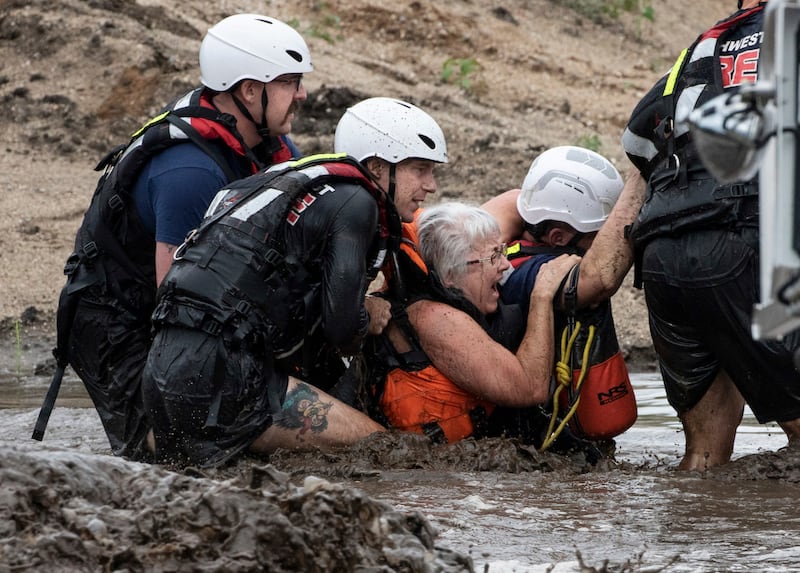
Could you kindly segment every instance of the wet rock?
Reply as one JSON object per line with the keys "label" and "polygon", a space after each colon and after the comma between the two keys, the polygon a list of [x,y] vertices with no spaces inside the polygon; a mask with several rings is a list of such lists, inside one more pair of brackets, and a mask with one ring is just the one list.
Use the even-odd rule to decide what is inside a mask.
{"label": "wet rock", "polygon": [[435,531],[421,514],[395,511],[390,505],[372,500],[359,490],[309,476],[300,487],[291,483],[288,476],[268,466],[256,469],[250,480],[196,478],[112,457],[66,451],[27,451],[21,447],[0,446],[0,553],[11,570],[93,570],[314,571],[473,572],[471,558],[435,546]]}
{"label": "wet rock", "polygon": [[763,452],[744,456],[725,465],[710,469],[708,475],[717,479],[748,480],[779,480],[792,483],[800,483],[800,444],[782,448],[774,452]]}

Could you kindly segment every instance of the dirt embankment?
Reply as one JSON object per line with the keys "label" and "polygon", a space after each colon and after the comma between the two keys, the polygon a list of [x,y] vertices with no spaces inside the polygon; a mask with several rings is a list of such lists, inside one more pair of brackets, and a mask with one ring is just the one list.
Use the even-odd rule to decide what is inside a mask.
{"label": "dirt embankment", "polygon": [[[265,11],[296,26],[307,38],[317,70],[305,78],[309,96],[295,130],[295,139],[306,153],[331,150],[334,125],[347,105],[367,96],[391,95],[417,103],[437,118],[447,135],[451,163],[439,170],[439,197],[481,201],[501,191],[518,186],[536,154],[553,145],[576,144],[591,146],[615,161],[623,175],[631,169],[619,146],[619,138],[633,105],[702,27],[730,11],[729,0],[652,0],[652,18],[622,9],[616,0],[508,0],[504,2],[345,0],[332,4],[306,0],[274,3],[193,1],[184,3],[58,0],[4,1],[0,24],[0,95],[5,109],[0,121],[0,184],[0,264],[3,295],[0,299],[0,319],[11,325],[30,307],[38,311],[40,330],[52,329],[52,314],[63,279],[61,271],[98,176],[91,170],[101,156],[133,131],[171,97],[198,84],[197,49],[207,27],[233,11]],[[637,367],[652,367],[652,352],[641,294],[627,281],[613,301],[622,348]]]}

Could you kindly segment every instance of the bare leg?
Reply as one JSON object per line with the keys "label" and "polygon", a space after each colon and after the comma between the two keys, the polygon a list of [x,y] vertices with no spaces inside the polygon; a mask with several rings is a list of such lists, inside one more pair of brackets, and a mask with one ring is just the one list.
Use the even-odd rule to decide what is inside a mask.
{"label": "bare leg", "polygon": [[384,427],[375,422],[362,412],[350,407],[315,387],[290,377],[285,401],[280,413],[276,415],[272,425],[249,447],[251,451],[259,453],[269,453],[278,448],[293,449],[311,449],[352,444],[361,439],[376,432],[386,431]]}
{"label": "bare leg", "polygon": [[681,470],[702,470],[727,463],[731,458],[737,428],[742,419],[745,402],[738,390],[725,372],[721,370],[704,396],[694,407],[680,416],[686,439],[685,455],[677,468]]}
{"label": "bare leg", "polygon": [[779,424],[786,434],[788,439],[788,447],[800,449],[800,418],[784,422],[779,422]]}

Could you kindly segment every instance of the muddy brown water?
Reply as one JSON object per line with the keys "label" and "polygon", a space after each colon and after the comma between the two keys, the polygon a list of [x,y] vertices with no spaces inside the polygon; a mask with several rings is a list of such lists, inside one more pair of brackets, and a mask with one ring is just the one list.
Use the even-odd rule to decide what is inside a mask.
{"label": "muddy brown water", "polygon": [[[732,464],[703,474],[674,471],[684,446],[679,424],[665,400],[659,376],[645,373],[632,376],[639,404],[639,417],[633,428],[617,438],[615,460],[591,469],[581,459],[535,453],[508,441],[474,442],[444,449],[433,448],[413,437],[384,437],[344,452],[276,455],[269,462],[299,484],[310,474],[353,489],[402,513],[422,516],[435,533],[435,545],[469,558],[471,565],[422,564],[417,568],[363,568],[359,571],[407,570],[500,572],[627,571],[715,572],[720,571],[800,571],[800,454],[782,449],[786,440],[776,425],[758,425],[748,410],[738,435]],[[100,424],[79,381],[68,372],[43,443],[30,441],[30,433],[49,379],[48,369],[9,359],[0,368],[0,469],[14,463],[16,453],[79,452],[110,459]],[[247,460],[231,472],[201,476],[222,481],[247,470]],[[11,571],[4,563],[2,538],[12,533],[0,530],[0,571]]]}

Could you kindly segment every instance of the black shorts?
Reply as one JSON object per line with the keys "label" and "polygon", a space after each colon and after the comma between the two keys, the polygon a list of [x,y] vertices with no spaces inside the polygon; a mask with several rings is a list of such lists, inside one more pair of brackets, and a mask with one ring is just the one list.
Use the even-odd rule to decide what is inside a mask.
{"label": "black shorts", "polygon": [[680,414],[692,408],[704,395],[720,369],[725,370],[740,391],[760,423],[792,420],[800,417],[800,375],[794,365],[792,352],[800,346],[800,332],[791,333],[781,341],[754,341],[751,332],[752,307],[759,299],[759,269],[756,234],[717,230],[691,233],[679,238],[660,238],[647,245],[643,262],[645,296],[649,312],[651,336],[657,353],[669,403]]}
{"label": "black shorts", "polygon": [[272,423],[273,401],[278,409],[285,398],[288,381],[288,375],[273,368],[273,362],[246,348],[233,348],[219,336],[213,336],[201,331],[175,326],[164,326],[155,337],[142,377],[144,402],[153,423],[157,461],[164,463],[189,464],[204,467],[222,465],[245,451]]}
{"label": "black shorts", "polygon": [[90,296],[86,294],[78,304],[69,339],[68,356],[70,365],[83,383],[97,411],[114,454],[138,461],[150,461],[151,457],[146,447],[145,439],[150,426],[146,418],[141,395],[141,372],[144,365],[150,343],[150,324],[142,322],[110,297]]}

